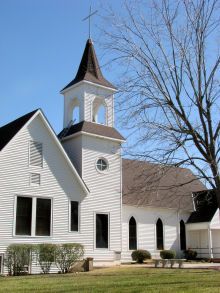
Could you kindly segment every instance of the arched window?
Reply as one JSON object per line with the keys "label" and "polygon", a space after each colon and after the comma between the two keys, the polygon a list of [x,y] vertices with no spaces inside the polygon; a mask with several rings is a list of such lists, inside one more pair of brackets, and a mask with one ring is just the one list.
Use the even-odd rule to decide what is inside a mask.
{"label": "arched window", "polygon": [[180,246],[181,250],[186,250],[186,237],[185,224],[183,220],[181,220],[180,223]]}
{"label": "arched window", "polygon": [[80,113],[79,108],[80,104],[78,99],[76,97],[71,100],[70,108],[71,114],[70,112],[72,123],[75,124],[79,123],[80,119],[79,118],[80,114],[79,116]]}
{"label": "arched window", "polygon": [[93,116],[92,120],[97,123],[106,125],[106,107],[105,102],[104,100],[100,98],[96,98],[93,102]]}
{"label": "arched window", "polygon": [[163,224],[160,218],[157,220],[156,227],[156,238],[157,250],[163,250],[164,248],[163,230]]}
{"label": "arched window", "polygon": [[129,223],[129,250],[136,250],[137,248],[137,228],[136,221],[133,216],[132,218],[131,216]]}
{"label": "arched window", "polygon": [[104,105],[100,105],[100,106],[97,112],[96,117],[96,121],[97,123],[105,125],[106,123],[106,109]]}
{"label": "arched window", "polygon": [[75,124],[79,123],[79,106],[75,106],[73,109],[72,118],[73,124]]}

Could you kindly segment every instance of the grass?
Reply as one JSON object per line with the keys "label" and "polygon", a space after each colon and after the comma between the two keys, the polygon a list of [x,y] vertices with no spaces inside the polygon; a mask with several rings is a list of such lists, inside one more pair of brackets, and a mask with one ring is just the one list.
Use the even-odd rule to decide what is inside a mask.
{"label": "grass", "polygon": [[59,275],[38,275],[15,277],[0,277],[0,292],[21,293],[32,293],[36,292],[41,293],[57,293],[84,292],[88,293],[93,292],[100,292],[104,293],[113,292],[130,292],[134,293],[147,292],[200,292],[213,292],[211,293],[220,292],[220,272],[212,270],[204,270],[186,269],[182,270],[176,269],[157,269],[145,268],[120,267],[116,268],[97,269],[91,272],[86,273]]}

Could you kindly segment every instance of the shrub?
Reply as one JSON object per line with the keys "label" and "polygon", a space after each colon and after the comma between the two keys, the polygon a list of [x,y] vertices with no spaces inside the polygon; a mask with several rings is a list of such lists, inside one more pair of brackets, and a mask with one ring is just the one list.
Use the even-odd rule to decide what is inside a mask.
{"label": "shrub", "polygon": [[31,261],[31,253],[33,249],[33,245],[21,244],[12,244],[10,245],[9,245],[6,251],[5,262],[5,266],[7,267],[9,275],[21,275],[25,270],[25,266],[29,266],[29,265]]}
{"label": "shrub", "polygon": [[56,250],[56,263],[57,267],[61,270],[61,273],[68,273],[73,265],[83,257],[84,253],[84,249],[82,245],[81,244],[71,243],[66,243],[68,244],[63,244],[57,245]]}
{"label": "shrub", "polygon": [[185,258],[188,260],[195,260],[197,256],[197,252],[196,251],[191,249],[188,249],[184,251]]}
{"label": "shrub", "polygon": [[49,273],[52,264],[55,260],[56,245],[44,243],[45,244],[39,244],[35,246],[35,250],[37,258],[37,260],[44,274]]}
{"label": "shrub", "polygon": [[174,259],[176,256],[176,252],[173,250],[164,250],[160,251],[160,257],[163,259]]}
{"label": "shrub", "polygon": [[143,263],[143,261],[147,259],[151,259],[151,255],[150,252],[149,252],[146,250],[136,250],[132,252],[131,256],[133,260],[138,262],[139,263]]}

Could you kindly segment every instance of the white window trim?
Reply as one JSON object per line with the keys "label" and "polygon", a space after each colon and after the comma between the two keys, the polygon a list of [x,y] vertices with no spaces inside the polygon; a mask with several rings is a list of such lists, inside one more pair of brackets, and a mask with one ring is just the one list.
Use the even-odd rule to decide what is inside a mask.
{"label": "white window trim", "polygon": [[[96,157],[95,163],[95,167],[96,171],[100,174],[107,174],[109,171],[109,162],[107,158],[103,157],[98,157],[97,159]],[[98,169],[97,164],[97,163],[99,159],[100,159],[104,160],[107,164],[107,168],[106,169],[102,171]]]}
{"label": "white window trim", "polygon": [[[165,245],[165,228],[164,219],[162,217],[158,217],[155,222],[154,228],[155,244],[155,251],[158,252],[165,250],[166,250]],[[161,250],[157,249],[157,221],[160,219],[162,221],[163,227],[163,249]]]}
{"label": "white window trim", "polygon": [[[53,236],[53,198],[51,197],[36,196],[26,195],[22,195],[18,194],[20,195],[15,195],[14,204],[14,212],[13,231],[13,237],[16,238],[52,238]],[[16,220],[17,202],[17,197],[25,197],[32,198],[32,209],[31,228],[31,235],[17,235],[16,232]],[[51,210],[50,229],[50,235],[46,236],[39,236],[35,234],[36,232],[36,207],[37,199],[50,199],[51,201]]]}
{"label": "white window trim", "polygon": [[136,238],[137,246],[137,251],[139,248],[139,236],[138,238],[139,234],[139,227],[138,229],[139,223],[137,221],[137,217],[136,215],[134,216],[133,214],[129,216],[128,221],[128,228],[127,232],[128,230],[127,241],[127,251],[132,252],[136,250],[130,250],[129,247],[129,237],[130,239],[129,235],[130,237],[129,232],[129,223],[131,218],[133,217],[135,219],[136,223],[136,234],[137,240]]}
{"label": "white window trim", "polygon": [[[30,140],[28,144],[28,166],[32,168],[36,168],[38,170],[42,169],[43,167],[44,169],[44,150],[43,143],[38,141],[32,140]],[[30,143],[32,142],[41,143],[42,145],[42,164],[41,168],[40,166],[34,166],[30,164]]]}
{"label": "white window trim", "polygon": [[178,222],[179,228],[178,226],[179,230],[179,236],[178,234],[179,238],[179,248],[180,252],[181,252],[185,251],[181,249],[181,236],[180,229],[181,231],[180,226],[181,221],[183,221],[185,229],[185,238],[186,250],[187,248],[187,241],[186,234],[187,236],[186,231],[186,224],[183,218],[180,218],[179,223]]}
{"label": "white window trim", "polygon": [[[69,210],[68,208],[69,214],[69,231],[70,233],[79,234],[81,229],[81,221],[80,223],[81,217],[80,219],[81,211],[81,202],[77,200],[69,200]],[[78,231],[72,231],[71,228],[71,202],[73,201],[78,202]]]}
{"label": "white window trim", "polygon": [[[94,249],[97,250],[106,251],[110,251],[110,212],[94,212]],[[108,215],[108,248],[97,248],[96,245],[96,216],[97,214],[101,214]]]}

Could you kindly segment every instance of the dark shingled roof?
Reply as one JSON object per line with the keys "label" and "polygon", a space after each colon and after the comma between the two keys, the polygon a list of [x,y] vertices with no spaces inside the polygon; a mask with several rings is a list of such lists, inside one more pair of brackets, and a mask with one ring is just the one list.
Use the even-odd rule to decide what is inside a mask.
{"label": "dark shingled roof", "polygon": [[9,123],[5,125],[0,128],[0,151],[4,148],[17,133],[28,121],[38,110],[35,110],[31,112]]}
{"label": "dark shingled roof", "polygon": [[116,89],[111,83],[106,80],[102,74],[94,48],[93,44],[91,39],[88,39],[84,51],[78,70],[78,71],[74,79],[61,90],[62,91],[83,80],[88,81],[107,87],[114,89]]}
{"label": "dark shingled roof", "polygon": [[64,128],[58,135],[58,138],[62,138],[67,137],[78,132],[80,132],[82,131],[87,133],[94,134],[106,137],[122,140],[126,140],[124,138],[115,128],[106,126],[101,124],[94,123],[92,122],[83,121],[73,125],[68,129]]}
{"label": "dark shingled roof", "polygon": [[196,211],[191,214],[187,222],[188,223],[210,222],[215,214],[218,208],[218,205],[216,195],[214,190],[206,190],[204,191],[195,193],[193,196],[194,198],[195,207]]}
{"label": "dark shingled roof", "polygon": [[134,206],[149,206],[165,208],[178,208],[193,211],[192,192],[205,190],[206,188],[189,169],[166,166],[142,161],[123,159],[122,165],[123,195],[123,204]]}

